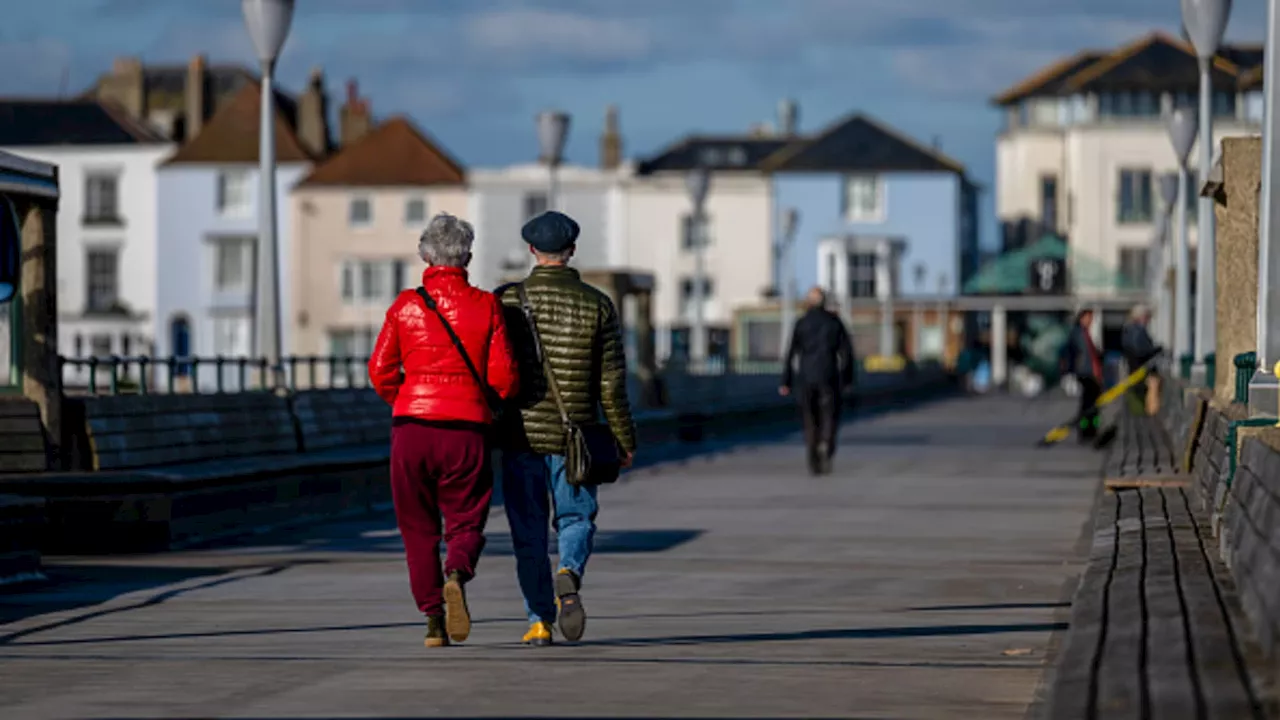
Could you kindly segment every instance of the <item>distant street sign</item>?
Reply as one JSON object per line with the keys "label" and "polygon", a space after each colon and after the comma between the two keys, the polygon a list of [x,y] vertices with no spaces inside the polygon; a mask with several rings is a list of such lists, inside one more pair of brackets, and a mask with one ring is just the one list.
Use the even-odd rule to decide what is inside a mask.
{"label": "distant street sign", "polygon": [[1066,294],[1066,267],[1064,258],[1034,258],[1029,265],[1029,273],[1028,290],[1029,294],[1048,295],[1055,295]]}

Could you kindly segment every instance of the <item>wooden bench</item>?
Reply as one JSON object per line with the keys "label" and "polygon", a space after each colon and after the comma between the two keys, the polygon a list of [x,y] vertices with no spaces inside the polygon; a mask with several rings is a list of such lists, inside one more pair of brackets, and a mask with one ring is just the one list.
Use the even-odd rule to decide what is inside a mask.
{"label": "wooden bench", "polygon": [[292,409],[298,421],[300,447],[305,452],[310,452],[370,445],[381,445],[389,451],[391,420],[391,407],[371,389],[346,389],[341,390],[303,391],[296,394],[292,400]]}
{"label": "wooden bench", "polygon": [[1121,408],[1115,423],[1117,433],[1115,441],[1109,445],[1104,456],[1104,483],[1108,490],[1147,487],[1184,487],[1190,484],[1190,476],[1184,472],[1181,446],[1168,432],[1161,417],[1134,415]]}
{"label": "wooden bench", "polygon": [[1208,720],[1242,720],[1266,718],[1251,677],[1250,666],[1258,652],[1244,636],[1238,600],[1229,579],[1212,551],[1206,525],[1193,513],[1186,488],[1144,488],[1105,493],[1098,508],[1091,556],[1073,602],[1070,626],[1051,691],[1048,716],[1054,720],[1082,720],[1197,718]]}
{"label": "wooden bench", "polygon": [[0,473],[41,472],[48,470],[49,460],[44,429],[38,404],[25,398],[0,396]]}

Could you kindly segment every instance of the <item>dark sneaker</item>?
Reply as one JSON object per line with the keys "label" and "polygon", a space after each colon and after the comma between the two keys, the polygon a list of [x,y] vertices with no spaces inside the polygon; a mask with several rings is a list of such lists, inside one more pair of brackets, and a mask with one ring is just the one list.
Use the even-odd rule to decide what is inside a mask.
{"label": "dark sneaker", "polygon": [[439,616],[429,616],[427,619],[427,629],[424,641],[424,645],[429,648],[444,647],[450,644],[449,639],[444,630],[445,622],[444,618]]}
{"label": "dark sneaker", "polygon": [[466,601],[465,592],[459,573],[452,572],[443,588],[443,596],[445,604],[445,626],[449,638],[454,642],[463,642],[468,638],[471,627],[471,621]]}
{"label": "dark sneaker", "polygon": [[558,623],[561,632],[567,641],[579,641],[585,632],[586,616],[579,592],[580,584],[578,577],[569,569],[560,569],[556,576],[555,585],[559,612]]}

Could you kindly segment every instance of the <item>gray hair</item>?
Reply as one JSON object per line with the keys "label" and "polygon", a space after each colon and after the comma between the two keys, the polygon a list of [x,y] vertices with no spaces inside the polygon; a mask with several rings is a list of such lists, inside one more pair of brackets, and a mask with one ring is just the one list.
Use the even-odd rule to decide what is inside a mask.
{"label": "gray hair", "polygon": [[1151,310],[1145,304],[1136,304],[1131,310],[1130,315],[1130,319],[1135,320],[1144,320],[1151,316]]}
{"label": "gray hair", "polygon": [[556,252],[552,252],[534,251],[537,257],[546,261],[556,263],[567,263],[573,255],[575,250],[576,245],[571,245],[567,248]]}
{"label": "gray hair", "polygon": [[418,246],[419,256],[427,263],[440,266],[465,267],[470,259],[475,236],[473,226],[468,222],[448,213],[440,213],[434,216],[420,237]]}

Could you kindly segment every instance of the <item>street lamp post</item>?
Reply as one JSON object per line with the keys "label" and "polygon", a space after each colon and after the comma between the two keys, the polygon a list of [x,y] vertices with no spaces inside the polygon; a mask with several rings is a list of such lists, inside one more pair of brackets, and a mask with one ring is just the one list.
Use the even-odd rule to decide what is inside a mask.
{"label": "street lamp post", "polygon": [[547,202],[549,210],[558,210],[558,169],[563,160],[563,153],[570,124],[570,115],[556,111],[547,111],[538,114],[536,119],[538,140],[540,149],[540,160],[548,166],[548,191]]}
{"label": "street lamp post", "polygon": [[1156,327],[1156,332],[1163,344],[1168,345],[1174,336],[1171,312],[1172,294],[1167,284],[1167,273],[1172,258],[1169,237],[1178,198],[1178,172],[1169,172],[1161,175],[1159,179],[1159,189],[1162,202],[1162,207],[1149,254],[1149,271],[1150,301],[1153,309],[1159,313],[1160,321]]}
{"label": "street lamp post", "polygon": [[1250,382],[1248,402],[1250,416],[1280,417],[1280,381],[1276,366],[1280,359],[1280,332],[1273,325],[1280,320],[1280,202],[1275,202],[1272,196],[1280,187],[1280,143],[1276,142],[1280,127],[1280,106],[1277,102],[1280,86],[1276,82],[1280,69],[1280,0],[1269,0],[1268,7],[1264,78],[1264,116],[1266,125],[1263,132],[1263,146],[1259,222],[1257,323],[1257,370]]}
{"label": "street lamp post", "polygon": [[789,348],[790,336],[794,322],[796,296],[794,262],[794,242],[799,220],[799,211],[795,208],[788,208],[783,215],[782,224],[782,236],[779,241],[780,261],[781,319],[780,336],[780,356],[784,362],[788,361],[786,354]]}
{"label": "street lamp post", "polygon": [[1169,131],[1179,166],[1176,204],[1175,208],[1179,226],[1178,244],[1176,251],[1176,269],[1174,303],[1175,308],[1174,339],[1175,362],[1180,362],[1182,356],[1192,352],[1191,341],[1189,242],[1189,232],[1187,212],[1187,160],[1197,135],[1197,120],[1188,108],[1177,108],[1170,117]]}
{"label": "street lamp post", "polygon": [[[1212,62],[1220,47],[1231,10],[1231,0],[1181,0],[1183,24],[1196,51],[1199,68],[1199,125],[1200,129],[1199,176],[1203,180],[1211,172],[1213,161],[1212,102]],[[1197,384],[1203,384],[1205,377],[1205,357],[1216,351],[1216,319],[1215,222],[1212,198],[1200,196],[1198,200],[1198,233],[1195,331],[1193,380]]]}
{"label": "street lamp post", "polygon": [[880,355],[885,358],[895,356],[893,321],[893,302],[892,272],[893,250],[890,239],[882,239],[877,247],[878,253],[876,268],[876,289],[881,301],[880,344]]}
{"label": "street lamp post", "polygon": [[266,358],[272,365],[278,385],[283,368],[281,361],[281,339],[282,327],[278,253],[275,169],[276,163],[274,128],[275,109],[274,104],[273,75],[277,59],[289,32],[294,6],[293,0],[242,0],[242,14],[260,62],[262,75],[260,109],[259,240],[256,246],[257,264],[255,335],[256,353]]}
{"label": "street lamp post", "polygon": [[705,322],[706,284],[705,254],[706,242],[704,206],[710,187],[711,174],[707,167],[701,165],[690,171],[686,178],[686,187],[693,206],[693,216],[690,224],[691,242],[693,246],[695,258],[695,268],[692,291],[693,311],[692,325],[690,337],[690,357],[694,360],[702,360],[706,357],[707,343]]}

